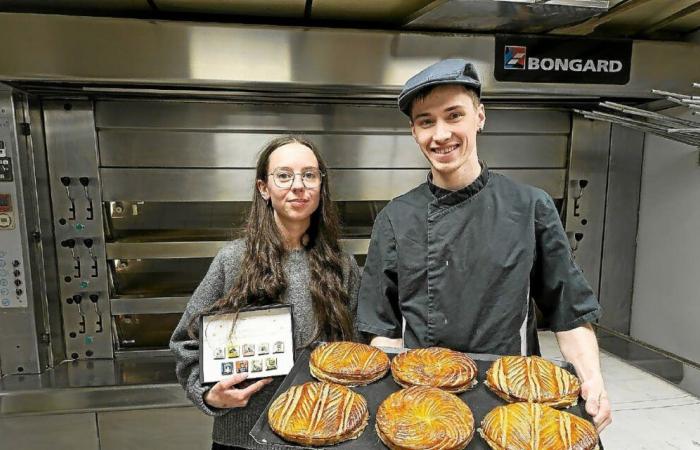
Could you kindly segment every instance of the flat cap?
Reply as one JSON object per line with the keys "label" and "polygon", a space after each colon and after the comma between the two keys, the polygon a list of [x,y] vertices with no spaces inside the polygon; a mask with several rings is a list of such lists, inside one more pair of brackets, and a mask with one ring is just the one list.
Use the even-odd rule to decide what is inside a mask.
{"label": "flat cap", "polygon": [[425,88],[443,84],[460,84],[476,92],[479,97],[481,94],[481,83],[473,64],[463,59],[446,59],[433,64],[409,79],[405,84],[398,98],[398,105],[400,110],[406,115],[410,117],[410,110],[413,99]]}

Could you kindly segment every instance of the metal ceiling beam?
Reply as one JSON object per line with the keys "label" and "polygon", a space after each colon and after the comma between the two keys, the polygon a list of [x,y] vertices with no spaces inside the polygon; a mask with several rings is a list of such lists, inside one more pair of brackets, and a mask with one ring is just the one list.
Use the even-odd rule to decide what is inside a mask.
{"label": "metal ceiling beam", "polygon": [[384,0],[380,1],[374,0],[313,0],[310,17],[311,19],[352,21],[356,23],[364,21],[400,24],[404,23],[407,17],[430,4],[441,2],[432,0]]}
{"label": "metal ceiling beam", "polygon": [[[629,0],[612,8],[607,13],[573,26],[561,27],[551,31],[552,34],[571,35],[577,35],[581,36],[604,32],[608,36],[634,36],[663,21],[670,16],[676,16],[672,21],[679,20],[682,16],[676,14],[697,4],[699,0],[678,0],[671,2],[667,0]],[[695,10],[690,9],[683,16],[690,14]]]}
{"label": "metal ceiling beam", "polygon": [[475,32],[525,33],[540,33],[574,23],[578,23],[607,11],[609,0],[502,0],[498,1],[486,0],[442,0],[433,3],[418,11],[407,19],[405,28],[429,30],[433,29],[457,31],[467,30]]}
{"label": "metal ceiling beam", "polygon": [[187,13],[232,15],[281,18],[303,18],[307,1],[303,0],[267,0],[263,1],[257,0],[151,0],[159,11],[170,13]]}
{"label": "metal ceiling beam", "polygon": [[3,0],[0,3],[3,11],[38,13],[85,14],[121,14],[134,13],[155,12],[147,0],[54,0],[50,1],[44,0]]}
{"label": "metal ceiling beam", "polygon": [[[700,11],[700,0],[698,2],[688,6],[655,23],[649,27],[640,32],[639,35],[647,35],[664,29],[683,18]],[[697,28],[700,28],[700,16],[698,16]]]}

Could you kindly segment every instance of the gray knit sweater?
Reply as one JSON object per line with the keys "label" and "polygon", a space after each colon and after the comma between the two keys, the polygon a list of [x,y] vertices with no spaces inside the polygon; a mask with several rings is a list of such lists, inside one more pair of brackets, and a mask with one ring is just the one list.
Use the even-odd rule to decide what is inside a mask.
{"label": "gray knit sweater", "polygon": [[[221,249],[214,259],[206,275],[192,296],[181,319],[170,340],[170,347],[176,357],[176,374],[189,399],[203,412],[215,417],[212,439],[219,444],[256,449],[268,449],[274,447],[259,445],[249,436],[249,432],[263,411],[282,381],[282,377],[276,377],[274,381],[252,396],[247,406],[243,408],[223,409],[214,408],[204,403],[203,396],[209,387],[202,387],[200,383],[199,350],[199,340],[189,338],[187,328],[193,316],[206,309],[230,290],[238,274],[245,248],[244,240],[236,240]],[[294,338],[297,345],[304,345],[315,335],[316,327],[309,288],[309,271],[306,251],[297,250],[289,253],[283,265],[288,285],[287,290],[281,302],[293,305]],[[359,284],[359,270],[354,258],[350,255],[344,254],[343,279],[351,301],[350,308],[354,321],[357,305],[357,292]]]}

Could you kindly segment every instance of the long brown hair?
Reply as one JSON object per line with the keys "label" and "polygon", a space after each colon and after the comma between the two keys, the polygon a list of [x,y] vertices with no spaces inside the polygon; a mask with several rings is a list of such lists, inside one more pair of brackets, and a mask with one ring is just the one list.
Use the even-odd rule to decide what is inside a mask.
{"label": "long brown hair", "polygon": [[[327,166],[313,143],[303,137],[293,136],[284,136],[271,140],[262,150],[258,158],[256,169],[256,179],[267,183],[269,171],[268,163],[272,152],[284,145],[298,143],[307,147],[313,152],[318,162],[319,170],[325,175],[320,188],[319,207],[312,213],[307,233],[308,238],[303,244],[307,254],[310,276],[309,288],[317,325],[317,332],[312,341],[322,337],[329,340],[353,340],[353,325],[349,307],[349,296],[343,285],[343,256],[339,244],[339,220],[337,211],[330,198]],[[280,302],[288,286],[282,263],[288,254],[274,218],[271,202],[265,201],[254,185],[252,204],[245,228],[245,250],[240,267],[240,272],[231,289],[226,295],[213,304],[207,312],[235,313],[247,306],[256,306]],[[190,335],[199,321],[196,316],[191,323]]]}

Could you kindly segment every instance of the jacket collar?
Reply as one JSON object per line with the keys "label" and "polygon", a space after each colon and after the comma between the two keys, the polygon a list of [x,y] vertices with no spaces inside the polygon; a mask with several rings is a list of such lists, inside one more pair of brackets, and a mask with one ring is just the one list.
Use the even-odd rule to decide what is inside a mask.
{"label": "jacket collar", "polygon": [[436,185],[432,181],[432,172],[428,172],[427,183],[432,194],[433,194],[435,203],[441,206],[451,206],[462,202],[471,198],[483,189],[486,185],[490,177],[490,172],[485,162],[479,161],[481,168],[481,173],[472,183],[465,187],[458,190],[453,191],[442,188]]}

